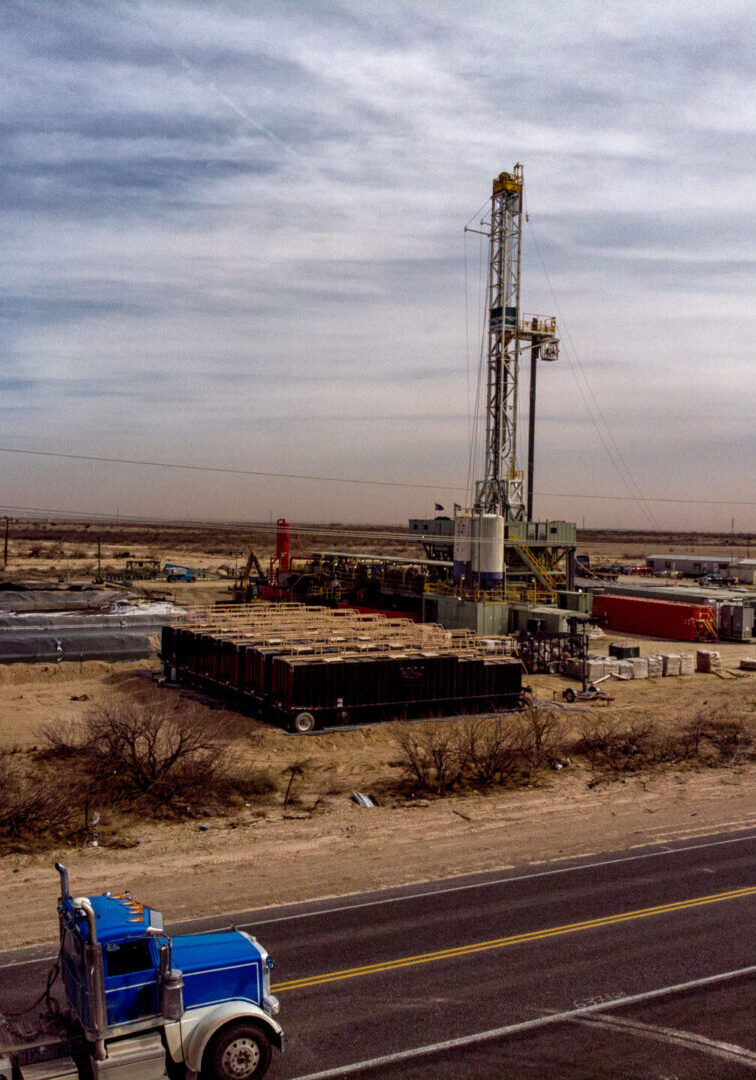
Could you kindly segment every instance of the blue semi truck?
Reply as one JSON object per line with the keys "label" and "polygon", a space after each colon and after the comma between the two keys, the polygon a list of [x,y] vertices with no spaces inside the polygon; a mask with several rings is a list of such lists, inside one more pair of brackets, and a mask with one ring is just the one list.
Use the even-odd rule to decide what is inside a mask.
{"label": "blue semi truck", "polygon": [[62,883],[58,907],[60,936],[59,971],[66,997],[62,1011],[52,1008],[35,1020],[35,1031],[28,1031],[21,1022],[0,1018],[0,1080],[190,1080],[257,1080],[269,1069],[273,1046],[283,1051],[284,1033],[276,1018],[280,1006],[270,990],[271,958],[254,937],[239,929],[171,937],[165,932],[161,914],[133,900],[129,893],[108,893],[91,897],[71,897],[65,866],[55,863]]}

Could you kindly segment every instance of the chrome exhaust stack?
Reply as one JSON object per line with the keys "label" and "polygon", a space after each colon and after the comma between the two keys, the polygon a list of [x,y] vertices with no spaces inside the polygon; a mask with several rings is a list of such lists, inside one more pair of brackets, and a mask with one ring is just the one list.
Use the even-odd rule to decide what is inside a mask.
{"label": "chrome exhaust stack", "polygon": [[61,880],[61,901],[64,905],[67,900],[71,899],[70,894],[68,874],[66,867],[61,862],[56,862],[54,865],[60,876]]}
{"label": "chrome exhaust stack", "polygon": [[88,898],[83,897],[72,900],[74,909],[83,913],[87,920],[88,936],[84,951],[84,956],[90,1011],[90,1029],[87,1034],[95,1045],[95,1060],[100,1061],[106,1060],[105,1036],[107,1028],[107,1018],[103,969],[102,948],[98,939],[95,913]]}

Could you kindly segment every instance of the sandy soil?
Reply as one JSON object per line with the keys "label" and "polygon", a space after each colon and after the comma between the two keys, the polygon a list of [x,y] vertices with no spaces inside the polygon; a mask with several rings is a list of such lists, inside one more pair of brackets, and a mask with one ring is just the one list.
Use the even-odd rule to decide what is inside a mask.
{"label": "sandy soil", "polygon": [[[142,831],[145,838],[138,849],[114,852],[102,849],[57,852],[69,868],[74,891],[83,894],[125,887],[173,920],[434,879],[444,876],[619,849],[731,829],[756,827],[756,788],[753,771],[710,770],[703,773],[675,773],[588,790],[585,775],[566,777],[546,790],[527,790],[495,796],[474,796],[393,808],[361,809],[344,799],[326,813],[301,821],[285,821],[275,811],[263,818],[211,821],[205,833],[192,823]],[[54,939],[56,932],[54,904],[58,884],[51,853],[43,857],[3,858],[0,876],[6,918],[0,941],[2,949]]]}
{"label": "sandy soil", "polygon": [[[393,724],[306,738],[291,736],[238,714],[229,714],[227,754],[267,773],[277,788],[273,796],[221,818],[212,814],[180,824],[159,825],[134,818],[119,825],[122,842],[139,841],[129,848],[81,847],[19,855],[0,852],[0,891],[8,916],[0,929],[0,949],[54,940],[57,878],[51,866],[56,856],[67,863],[77,893],[127,888],[174,920],[357,891],[524,863],[610,850],[726,829],[756,826],[756,769],[667,771],[596,786],[594,775],[576,765],[550,775],[539,788],[408,802],[389,795],[378,809],[361,809],[349,800],[352,790],[388,792],[399,774]],[[87,662],[54,666],[0,664],[0,751],[39,745],[41,725],[61,717],[80,724],[88,707],[100,694],[117,693],[137,697],[151,690],[147,675],[153,664]],[[122,565],[126,547],[133,558],[156,553],[164,560],[195,566],[232,567],[254,533],[219,534],[214,549],[195,534],[145,537],[144,527],[109,531],[100,525],[70,537],[55,526],[35,537],[13,536],[8,577],[92,579],[98,534],[103,533],[103,564]],[[586,707],[618,716],[647,716],[673,727],[699,708],[726,704],[739,716],[756,717],[756,674],[740,679],[726,674],[722,679],[709,675],[610,684],[614,703]],[[650,549],[687,551],[693,538],[649,538],[619,534],[594,539],[579,549],[609,559],[639,560]],[[169,596],[181,604],[227,599],[227,582],[188,584],[145,583],[136,592]],[[530,680],[539,699],[559,698],[568,680],[540,675]],[[720,644],[725,668],[736,668],[739,657],[756,654],[756,646]],[[694,646],[622,637],[641,644],[641,653],[693,650]],[[303,768],[294,788],[294,803],[284,819],[283,794],[292,764]],[[746,555],[746,549],[729,549],[715,537],[702,553]],[[270,552],[271,536],[255,545],[263,561]],[[563,713],[566,724],[576,728],[584,712]],[[610,639],[593,641],[592,652],[607,652]],[[325,537],[313,547],[333,546],[333,537]]]}
{"label": "sandy soil", "polygon": [[[352,790],[381,791],[398,773],[392,723],[302,739],[237,714],[230,715],[228,752],[267,772],[279,788],[269,799],[224,817],[208,816],[179,824],[161,825],[133,819],[123,828],[121,839],[140,841],[128,849],[81,847],[32,854],[0,856],[0,886],[8,915],[0,934],[0,949],[49,940],[55,937],[54,901],[57,885],[51,864],[56,856],[67,863],[77,893],[129,887],[135,895],[177,919],[431,879],[454,874],[614,849],[756,824],[756,769],[672,770],[594,786],[595,775],[576,765],[548,776],[542,787],[433,801],[384,798],[379,809],[361,809],[349,800]],[[150,688],[144,665],[90,663],[46,668],[17,664],[0,669],[0,732],[17,746],[36,744],[40,722],[56,714],[77,720],[97,694],[115,692],[137,697]],[[614,715],[648,715],[674,726],[701,705],[728,704],[738,716],[756,716],[756,677],[696,676],[612,684],[614,703],[587,707]],[[539,698],[548,700],[569,684],[559,677],[539,676],[530,680]],[[294,788],[294,802],[284,819],[282,793],[292,763],[304,769]],[[721,644],[726,670],[754,647]],[[643,654],[666,648],[660,641],[641,640]],[[564,723],[577,725],[585,713],[569,712]],[[596,643],[596,651],[604,651],[609,642]]]}
{"label": "sandy soil", "polygon": [[143,670],[150,671],[155,670],[155,661],[145,660],[120,663],[89,661],[54,665],[17,664],[0,666],[0,750],[29,747],[39,743],[43,725],[60,719],[81,722],[85,711],[93,699],[109,690],[133,681],[137,687],[144,684],[139,672]]}

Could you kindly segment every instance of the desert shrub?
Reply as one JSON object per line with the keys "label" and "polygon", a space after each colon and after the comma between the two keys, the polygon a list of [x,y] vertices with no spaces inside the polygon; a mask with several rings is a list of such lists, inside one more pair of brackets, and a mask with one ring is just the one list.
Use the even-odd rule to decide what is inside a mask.
{"label": "desert shrub", "polygon": [[0,836],[15,839],[36,834],[68,822],[74,809],[69,793],[55,778],[34,772],[25,760],[5,754],[0,754]]}
{"label": "desert shrub", "polygon": [[83,723],[67,719],[52,720],[37,731],[41,747],[15,762],[8,755],[0,759],[0,837],[33,836],[37,845],[63,837],[91,839],[96,813],[107,824],[108,838],[99,833],[99,843],[116,842],[111,835],[132,811],[149,818],[183,817],[241,807],[278,789],[279,784],[271,772],[249,766],[244,760],[232,769],[224,763],[224,714],[213,715],[155,691],[136,701],[115,693],[93,702],[85,714]]}
{"label": "desert shrub", "polygon": [[414,792],[444,795],[461,788],[485,789],[506,784],[528,782],[539,768],[553,763],[562,737],[559,719],[546,710],[531,708],[522,713],[490,717],[471,717],[461,724],[406,725],[398,730],[395,740],[399,755],[395,763],[402,769],[404,785]]}
{"label": "desert shrub", "polygon": [[631,722],[592,716],[582,724],[580,736],[572,748],[572,753],[586,756],[592,768],[613,772],[635,771],[664,764],[687,764],[703,766],[732,765],[756,759],[756,735],[752,723],[730,716],[726,710],[712,711],[700,710],[692,718],[670,731],[662,731],[652,722],[647,720]]}
{"label": "desert shrub", "polygon": [[514,775],[521,763],[521,738],[516,725],[507,717],[496,717],[490,720],[476,719],[468,721],[460,732],[462,751],[460,760],[472,785],[476,787],[488,787],[504,783]]}
{"label": "desert shrub", "polygon": [[553,764],[562,754],[564,735],[562,721],[556,711],[530,706],[521,712],[515,721],[518,734],[519,746],[522,756],[530,765],[537,767]]}
{"label": "desert shrub", "polygon": [[85,715],[85,734],[82,744],[85,772],[117,801],[138,800],[166,809],[173,803],[189,804],[213,791],[220,772],[221,745],[213,728],[202,722],[195,708],[176,708],[173,703],[157,694],[136,702],[115,696],[105,698],[93,704]]}
{"label": "desert shrub", "polygon": [[748,723],[738,717],[731,716],[725,707],[714,711],[700,710],[685,724],[681,731],[680,740],[681,755],[704,764],[735,764],[756,758],[756,733],[752,722]]}
{"label": "desert shrub", "polygon": [[470,738],[452,724],[430,724],[426,725],[408,725],[400,728],[395,738],[405,779],[412,789],[440,795],[447,793],[462,779],[467,762],[465,744]]}
{"label": "desert shrub", "polygon": [[100,805],[119,809],[135,806],[143,813],[160,816],[188,816],[211,805],[219,810],[241,797],[242,801],[270,794],[280,786],[270,771],[252,767],[243,759],[230,763],[225,752],[226,740],[238,734],[224,709],[213,713],[156,690],[136,701],[114,693],[92,703],[77,730],[61,722],[45,728],[46,754],[71,759],[71,768],[77,770],[88,799],[97,799]]}
{"label": "desert shrub", "polygon": [[580,736],[573,746],[572,751],[587,757],[592,768],[600,768],[616,771],[632,771],[657,762],[661,745],[654,725],[650,721],[630,722],[590,715],[580,726]]}
{"label": "desert shrub", "polygon": [[55,718],[40,726],[36,733],[38,740],[41,746],[39,757],[49,759],[66,759],[82,753],[83,731],[81,724],[71,718]]}
{"label": "desert shrub", "polygon": [[248,770],[241,768],[227,775],[229,782],[236,793],[246,797],[263,796],[272,794],[279,790],[280,785],[273,771],[269,769],[260,769]]}

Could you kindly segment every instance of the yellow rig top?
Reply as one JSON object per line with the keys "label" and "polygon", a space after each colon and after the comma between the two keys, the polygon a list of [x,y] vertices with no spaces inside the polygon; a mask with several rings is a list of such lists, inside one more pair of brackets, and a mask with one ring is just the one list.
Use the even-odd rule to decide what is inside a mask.
{"label": "yellow rig top", "polygon": [[501,172],[498,177],[493,179],[493,194],[496,195],[506,191],[522,191],[523,185],[523,168],[521,164],[517,163],[514,168],[514,173]]}

